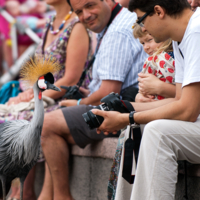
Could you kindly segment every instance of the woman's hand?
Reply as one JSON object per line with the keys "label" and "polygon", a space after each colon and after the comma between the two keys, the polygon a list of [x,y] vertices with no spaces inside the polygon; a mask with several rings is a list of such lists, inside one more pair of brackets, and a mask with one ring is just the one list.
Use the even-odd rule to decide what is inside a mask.
{"label": "woman's hand", "polygon": [[21,93],[19,93],[17,97],[13,97],[9,99],[8,104],[8,105],[17,104],[23,102],[29,102],[34,96],[33,89],[29,89]]}
{"label": "woman's hand", "polygon": [[64,100],[60,102],[59,103],[60,106],[67,106],[65,107],[76,106],[77,104],[77,100],[71,99],[69,100]]}
{"label": "woman's hand", "polygon": [[144,95],[159,95],[159,91],[160,87],[163,82],[160,80],[155,76],[151,74],[146,74],[140,73],[138,74],[139,78],[138,77],[139,85],[139,92],[143,94]]}
{"label": "woman's hand", "polygon": [[92,110],[93,114],[101,116],[105,119],[99,128],[97,128],[97,133],[100,134],[102,130],[106,136],[107,135],[111,132],[114,134],[116,134],[118,130],[122,129],[123,128],[129,124],[129,114],[125,113],[126,114],[122,113],[124,114],[114,111],[104,111],[96,109],[94,109]]}
{"label": "woman's hand", "polygon": [[83,97],[87,97],[90,93],[90,90],[86,89],[82,87],[79,87],[79,91],[85,96]]}
{"label": "woman's hand", "polygon": [[145,96],[141,93],[138,93],[135,98],[135,102],[143,103],[148,102],[152,102],[157,100],[153,99],[156,97],[152,95],[149,95]]}

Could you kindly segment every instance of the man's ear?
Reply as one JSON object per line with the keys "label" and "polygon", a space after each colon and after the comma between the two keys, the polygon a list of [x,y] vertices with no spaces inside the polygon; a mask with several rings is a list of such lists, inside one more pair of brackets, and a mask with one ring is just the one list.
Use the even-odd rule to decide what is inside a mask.
{"label": "man's ear", "polygon": [[165,11],[161,6],[157,5],[154,7],[154,10],[155,14],[161,18],[162,19],[163,19],[166,13],[165,12]]}

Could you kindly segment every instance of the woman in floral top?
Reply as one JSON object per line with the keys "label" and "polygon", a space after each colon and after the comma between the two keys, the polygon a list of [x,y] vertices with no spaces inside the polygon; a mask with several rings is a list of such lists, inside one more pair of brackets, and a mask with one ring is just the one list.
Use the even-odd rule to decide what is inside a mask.
{"label": "woman in floral top", "polygon": [[[57,59],[61,66],[61,70],[54,76],[55,80],[55,84],[57,87],[64,86],[72,86],[78,83],[84,69],[88,68],[88,63],[92,57],[92,48],[91,33],[82,25],[74,12],[71,12],[71,8],[69,4],[65,1],[61,0],[45,0],[47,4],[51,5],[55,8],[57,15],[49,18],[47,22],[41,44],[36,48],[35,56],[53,57]],[[22,102],[26,102],[30,101],[33,97],[33,92],[32,87],[26,90],[22,82],[21,88],[24,92],[20,93],[17,97],[12,98],[8,101],[8,105],[15,104]],[[8,114],[6,115],[0,113],[0,123],[10,120],[21,119],[31,120],[34,113],[33,110],[19,112],[17,115]],[[63,88],[61,92],[48,91],[44,91],[43,95],[51,98],[55,100],[56,104],[45,109],[46,113],[59,108],[58,102],[61,100],[66,91]],[[26,190],[24,190],[24,200],[36,200],[35,194],[26,194]],[[83,82],[82,86],[86,89],[90,81],[89,72],[88,72]],[[32,180],[29,181],[28,186],[32,185]],[[18,199],[18,194],[12,196]]]}

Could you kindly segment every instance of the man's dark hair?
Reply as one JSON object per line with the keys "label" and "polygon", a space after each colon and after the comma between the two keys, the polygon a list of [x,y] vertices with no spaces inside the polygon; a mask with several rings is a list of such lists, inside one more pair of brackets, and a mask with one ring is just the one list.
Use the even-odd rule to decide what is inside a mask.
{"label": "man's dark hair", "polygon": [[138,9],[145,13],[149,11],[154,11],[154,7],[157,5],[158,5],[165,9],[166,13],[167,14],[171,16],[176,16],[181,14],[183,10],[187,8],[191,8],[190,4],[186,1],[188,0],[130,0],[129,5],[129,10],[133,12],[136,9]]}

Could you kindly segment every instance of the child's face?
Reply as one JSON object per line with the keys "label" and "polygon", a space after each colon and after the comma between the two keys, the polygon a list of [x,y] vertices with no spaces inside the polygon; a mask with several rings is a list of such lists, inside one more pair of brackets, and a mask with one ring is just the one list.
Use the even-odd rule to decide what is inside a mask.
{"label": "child's face", "polygon": [[150,34],[148,34],[144,36],[139,38],[140,43],[143,45],[144,50],[147,54],[151,56],[152,54],[153,56],[154,51],[155,53],[158,47],[159,49],[159,46],[163,43],[156,43],[153,38]]}

